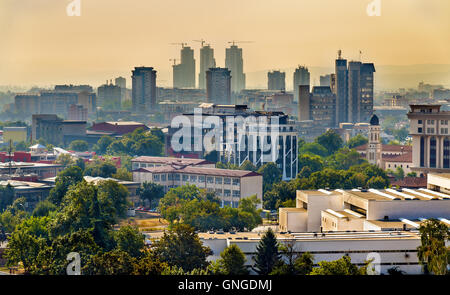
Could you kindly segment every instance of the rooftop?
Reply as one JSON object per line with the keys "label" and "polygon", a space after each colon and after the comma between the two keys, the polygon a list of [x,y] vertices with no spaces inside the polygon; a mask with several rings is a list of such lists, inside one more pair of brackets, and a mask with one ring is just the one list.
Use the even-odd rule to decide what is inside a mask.
{"label": "rooftop", "polygon": [[229,177],[244,177],[261,176],[261,174],[255,172],[242,170],[235,170],[212,168],[197,167],[187,166],[183,166],[171,165],[169,166],[164,166],[152,168],[141,168],[134,171],[137,172],[160,173],[183,173],[190,174],[207,175]]}
{"label": "rooftop", "polygon": [[145,156],[142,156],[132,159],[132,162],[154,163],[156,163],[170,165],[174,164],[185,165],[194,165],[209,164],[213,164],[215,163],[202,159],[183,158],[169,157],[161,157]]}

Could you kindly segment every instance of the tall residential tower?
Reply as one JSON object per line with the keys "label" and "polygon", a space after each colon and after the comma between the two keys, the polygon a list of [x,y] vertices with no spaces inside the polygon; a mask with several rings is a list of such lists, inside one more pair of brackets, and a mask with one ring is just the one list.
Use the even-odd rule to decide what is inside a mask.
{"label": "tall residential tower", "polygon": [[199,88],[202,89],[206,89],[206,71],[207,71],[211,68],[217,67],[216,66],[216,62],[214,56],[214,49],[209,46],[211,45],[204,45],[200,50],[200,62],[199,83]]}
{"label": "tall residential tower", "polygon": [[140,113],[146,112],[151,110],[155,110],[157,101],[156,100],[156,70],[153,69],[153,67],[136,67],[132,72],[132,101],[133,111]]}
{"label": "tall residential tower", "polygon": [[232,92],[238,93],[246,87],[246,77],[243,71],[243,60],[242,49],[233,44],[233,45],[226,49],[226,54],[225,67],[231,71],[232,80],[231,81],[231,88]]}

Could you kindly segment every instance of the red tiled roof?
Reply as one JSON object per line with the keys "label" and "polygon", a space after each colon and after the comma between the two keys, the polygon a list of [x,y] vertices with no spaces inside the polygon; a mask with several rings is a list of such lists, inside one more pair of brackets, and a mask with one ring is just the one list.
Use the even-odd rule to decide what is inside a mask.
{"label": "red tiled roof", "polygon": [[412,163],[412,153],[410,152],[406,152],[406,153],[399,155],[382,155],[382,159],[386,162],[406,163]]}
{"label": "red tiled roof", "polygon": [[410,188],[426,188],[427,186],[427,177],[405,177],[404,179],[391,182],[391,185],[395,187],[396,186]]}
{"label": "red tiled roof", "polygon": [[154,163],[169,165],[175,164],[180,165],[196,165],[209,164],[213,164],[215,163],[202,159],[185,158],[167,157],[159,157],[145,156],[142,156],[132,159],[132,162]]}
{"label": "red tiled roof", "polygon": [[160,173],[183,173],[205,175],[217,176],[230,177],[242,177],[261,176],[261,174],[255,172],[243,170],[234,170],[213,168],[209,168],[186,166],[181,166],[173,165],[171,166],[164,166],[152,168],[141,168],[134,171],[137,172]]}

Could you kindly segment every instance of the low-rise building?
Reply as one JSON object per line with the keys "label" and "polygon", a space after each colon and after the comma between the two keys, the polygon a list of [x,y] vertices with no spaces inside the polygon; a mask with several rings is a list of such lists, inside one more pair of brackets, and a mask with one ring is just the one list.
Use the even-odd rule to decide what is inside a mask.
{"label": "low-rise building", "polygon": [[174,165],[189,166],[201,167],[210,168],[215,168],[215,163],[202,159],[183,158],[167,157],[142,156],[141,156],[131,160],[132,166],[132,170],[136,170],[140,168],[152,168],[157,167]]}
{"label": "low-rise building", "polygon": [[255,172],[240,170],[233,170],[201,167],[181,165],[166,165],[164,166],[149,168],[140,168],[133,171],[133,181],[142,183],[145,182],[153,182],[163,186],[166,192],[172,188],[190,184],[214,193],[221,200],[222,206],[229,206],[237,209],[238,204],[241,199],[255,195],[261,200],[260,209],[262,206],[262,175]]}
{"label": "low-rise building", "polygon": [[59,172],[63,170],[63,166],[58,164],[54,164],[26,162],[14,162],[10,162],[0,163],[0,174],[8,174],[10,175],[15,174],[19,175],[26,174],[36,174],[38,179],[42,179],[51,177],[55,177]]}

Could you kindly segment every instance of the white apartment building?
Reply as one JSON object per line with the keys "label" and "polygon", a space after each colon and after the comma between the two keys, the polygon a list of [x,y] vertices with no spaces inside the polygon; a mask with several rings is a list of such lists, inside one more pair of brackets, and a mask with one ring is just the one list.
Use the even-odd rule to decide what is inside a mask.
{"label": "white apartment building", "polygon": [[215,192],[216,196],[221,200],[223,206],[229,206],[237,209],[240,199],[256,195],[261,202],[258,208],[262,208],[262,175],[255,172],[240,170],[233,170],[181,165],[168,165],[151,168],[140,168],[133,171],[133,181],[140,182],[153,182],[164,186],[166,193],[169,189],[189,184],[193,185],[211,192]]}

